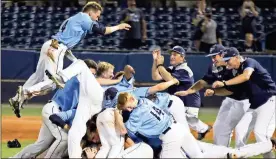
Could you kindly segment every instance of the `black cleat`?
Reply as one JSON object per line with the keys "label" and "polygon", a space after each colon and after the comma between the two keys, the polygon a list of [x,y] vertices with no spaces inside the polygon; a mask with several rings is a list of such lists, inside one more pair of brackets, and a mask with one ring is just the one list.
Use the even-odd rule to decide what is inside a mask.
{"label": "black cleat", "polygon": [[272,146],[272,150],[276,150],[276,139],[271,138]]}
{"label": "black cleat", "polygon": [[19,104],[18,102],[13,100],[11,97],[9,100],[9,103],[13,110],[15,115],[19,118],[21,117],[20,113]]}
{"label": "black cleat", "polygon": [[45,73],[48,77],[50,79],[55,83],[58,88],[64,88],[65,84],[62,83],[58,78],[59,77],[55,77],[57,76],[51,74],[48,70],[45,70]]}
{"label": "black cleat", "polygon": [[237,155],[232,153],[227,153],[227,159],[233,159],[237,158]]}
{"label": "black cleat", "polygon": [[201,140],[205,138],[205,136],[212,128],[212,126],[208,125],[208,129],[204,132],[202,133],[198,133],[198,135],[197,140]]}

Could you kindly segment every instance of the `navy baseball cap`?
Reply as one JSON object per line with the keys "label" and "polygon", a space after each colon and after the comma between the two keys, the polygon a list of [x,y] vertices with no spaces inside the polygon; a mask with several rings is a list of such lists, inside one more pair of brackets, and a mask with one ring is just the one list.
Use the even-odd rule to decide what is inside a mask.
{"label": "navy baseball cap", "polygon": [[234,47],[229,47],[231,48],[226,49],[226,53],[224,55],[223,59],[224,61],[228,61],[230,58],[235,56],[240,55],[238,50]]}
{"label": "navy baseball cap", "polygon": [[105,96],[106,100],[113,100],[116,96],[118,91],[115,87],[112,87],[108,88],[105,92]]}
{"label": "navy baseball cap", "polygon": [[219,44],[217,44],[213,45],[210,49],[210,51],[209,54],[205,57],[208,57],[223,53],[224,53],[226,49],[223,45]]}
{"label": "navy baseball cap", "polygon": [[185,54],[185,49],[180,46],[174,46],[173,48],[169,50],[169,53],[174,52],[176,52],[184,56]]}

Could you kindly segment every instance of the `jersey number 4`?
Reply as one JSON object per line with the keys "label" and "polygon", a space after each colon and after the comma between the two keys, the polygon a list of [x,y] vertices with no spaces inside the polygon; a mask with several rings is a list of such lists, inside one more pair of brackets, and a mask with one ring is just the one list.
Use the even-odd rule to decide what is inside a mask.
{"label": "jersey number 4", "polygon": [[158,108],[154,107],[153,108],[153,109],[150,113],[160,121],[161,118],[159,117],[162,115],[164,115],[164,112]]}

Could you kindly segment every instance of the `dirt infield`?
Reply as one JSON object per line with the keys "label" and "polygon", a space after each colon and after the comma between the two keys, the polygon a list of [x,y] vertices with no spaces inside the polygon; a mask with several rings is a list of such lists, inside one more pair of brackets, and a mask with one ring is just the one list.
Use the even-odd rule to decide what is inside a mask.
{"label": "dirt infield", "polygon": [[[20,118],[19,118],[12,116],[3,116],[2,119],[2,141],[6,141],[15,139],[16,138],[20,140],[33,140],[37,139],[40,127],[41,127],[41,117],[36,117],[24,116]],[[212,131],[206,135],[206,137],[208,140],[212,140],[213,133]],[[254,137],[252,133],[251,134],[250,139],[254,139]],[[196,132],[192,131],[195,136],[196,136]],[[276,137],[276,131],[274,134],[274,137]],[[207,123],[211,125],[214,123]]]}
{"label": "dirt infield", "polygon": [[12,116],[3,116],[2,119],[2,141],[6,141],[15,139],[16,138],[20,140],[34,140],[37,138],[41,124],[41,117],[37,117],[33,116],[33,117],[28,116],[24,116],[20,118],[19,118]]}

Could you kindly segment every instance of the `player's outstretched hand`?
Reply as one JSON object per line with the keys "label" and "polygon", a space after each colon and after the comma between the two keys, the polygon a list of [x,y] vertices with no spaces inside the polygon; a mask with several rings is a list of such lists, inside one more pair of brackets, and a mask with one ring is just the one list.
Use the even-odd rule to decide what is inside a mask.
{"label": "player's outstretched hand", "polygon": [[187,96],[188,94],[188,92],[186,91],[177,91],[179,92],[175,92],[174,95],[179,96]]}
{"label": "player's outstretched hand", "polygon": [[163,57],[162,55],[158,57],[156,63],[157,65],[164,64],[164,55]]}
{"label": "player's outstretched hand", "polygon": [[220,88],[224,86],[224,83],[220,81],[215,81],[212,86],[212,88]]}
{"label": "player's outstretched hand", "polygon": [[118,25],[120,30],[129,30],[131,27],[129,24],[125,23],[122,23]]}
{"label": "player's outstretched hand", "polygon": [[204,94],[204,96],[213,96],[214,94],[214,90],[210,89],[207,89]]}
{"label": "player's outstretched hand", "polygon": [[160,55],[161,54],[161,50],[160,49],[156,49],[152,51],[153,59],[153,60],[157,60],[157,59]]}

